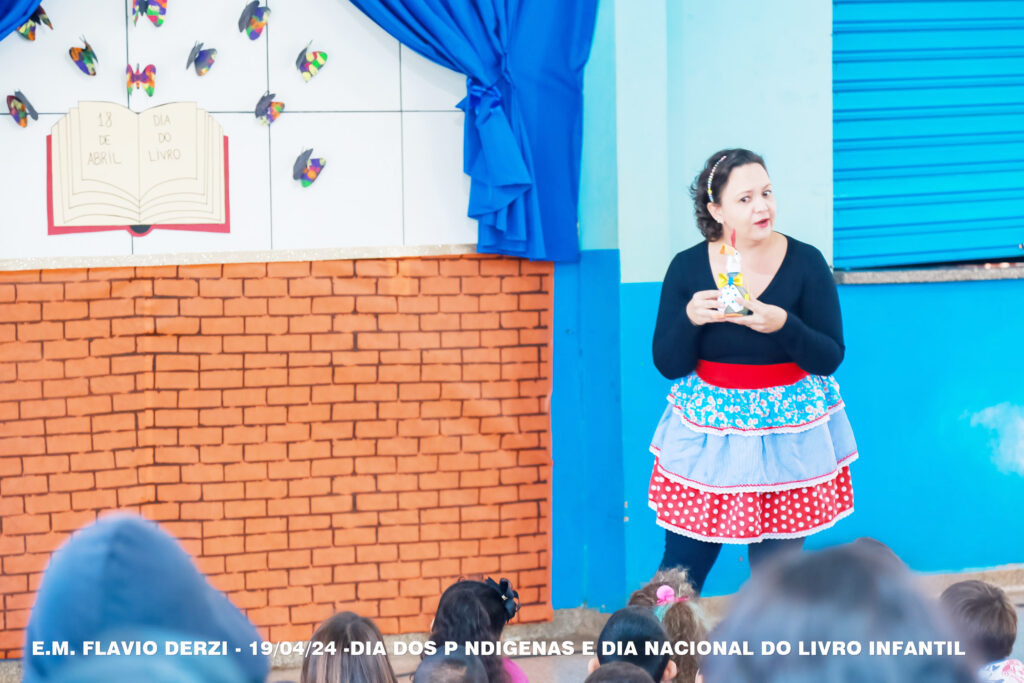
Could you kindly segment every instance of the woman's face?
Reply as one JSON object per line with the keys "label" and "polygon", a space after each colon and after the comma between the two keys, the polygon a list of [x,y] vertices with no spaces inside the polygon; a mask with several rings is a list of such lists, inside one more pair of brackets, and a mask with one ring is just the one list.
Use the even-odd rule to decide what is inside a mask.
{"label": "woman's face", "polygon": [[766,170],[760,164],[752,163],[734,168],[724,186],[719,192],[719,204],[709,203],[708,208],[712,216],[724,226],[723,238],[730,241],[732,231],[735,231],[737,240],[743,242],[758,242],[770,236],[775,222],[776,208],[771,182]]}

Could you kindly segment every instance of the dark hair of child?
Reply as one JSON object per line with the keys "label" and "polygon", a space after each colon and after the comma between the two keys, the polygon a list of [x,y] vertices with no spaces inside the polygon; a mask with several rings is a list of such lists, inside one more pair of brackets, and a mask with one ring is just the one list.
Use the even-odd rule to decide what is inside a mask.
{"label": "dark hair of child", "polygon": [[[489,578],[485,581],[461,580],[448,587],[440,598],[429,638],[441,649],[446,641],[464,645],[469,642],[495,641],[499,640],[505,625],[519,611],[518,594],[511,587],[507,579],[496,582]],[[479,659],[484,666],[490,683],[502,683],[507,680],[502,657],[495,655],[480,655]]]}
{"label": "dark hair of child", "polygon": [[446,654],[441,650],[433,655],[428,656],[423,659],[417,668],[413,678],[413,683],[488,683],[487,673],[479,657],[472,655],[468,655],[459,650]]}
{"label": "dark hair of child", "polygon": [[[667,632],[649,607],[628,606],[613,613],[606,623],[599,636],[597,659],[602,667],[610,662],[624,661],[634,664],[645,670],[656,681],[661,681],[670,659],[668,654],[647,654],[646,649],[647,643],[658,643],[660,652],[661,645],[668,642]],[[632,643],[637,654],[603,654],[602,644],[608,642],[619,643],[619,648],[624,648],[626,643]]]}
{"label": "dark hair of child", "polygon": [[308,647],[304,657],[301,672],[300,683],[397,683],[387,655],[352,654],[347,651],[353,642],[368,643],[371,648],[374,643],[383,641],[383,636],[373,621],[352,612],[340,612],[322,623],[313,634],[311,643],[333,643],[334,653]]}
{"label": "dark hair of child", "polygon": [[[695,642],[706,640],[707,630],[701,610],[696,605],[697,596],[688,580],[685,569],[673,568],[658,571],[647,585],[633,593],[627,604],[662,609],[663,613],[660,619],[671,641]],[[670,657],[677,665],[676,683],[693,683],[700,664],[697,655],[674,654]],[[664,585],[672,589],[673,596],[670,602],[660,605],[658,592]]]}
{"label": "dark hair of child", "polygon": [[622,660],[601,665],[585,679],[585,683],[655,683],[648,672],[636,665]]}
{"label": "dark hair of child", "polygon": [[[734,598],[727,615],[710,634],[710,640],[757,644],[766,641],[791,643],[793,651],[787,656],[704,656],[701,671],[705,683],[787,683],[817,681],[870,681],[874,683],[904,683],[908,681],[927,681],[931,683],[973,683],[979,663],[945,649],[915,656],[871,656],[871,643],[955,640],[953,628],[935,603],[919,593],[908,570],[881,544],[852,543],[816,552],[794,553],[779,557],[761,572],[755,574]],[[861,654],[798,656],[797,643],[817,642],[859,643]]]}
{"label": "dark hair of child", "polygon": [[974,654],[986,663],[1002,660],[1010,656],[1016,638],[1017,628],[1017,613],[1013,604],[999,587],[977,580],[967,580],[950,585],[941,595],[940,602],[954,621],[955,625],[966,640],[965,647],[969,654]]}

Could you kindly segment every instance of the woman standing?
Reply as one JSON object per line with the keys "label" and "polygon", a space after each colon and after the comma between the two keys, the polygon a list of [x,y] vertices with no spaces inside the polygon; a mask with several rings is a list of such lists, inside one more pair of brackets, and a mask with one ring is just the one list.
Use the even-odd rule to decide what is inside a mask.
{"label": "woman standing", "polygon": [[[664,280],[653,343],[654,364],[666,378],[676,379],[650,449],[656,456],[648,499],[667,535],[661,568],[686,567],[698,593],[723,543],[748,544],[752,570],[777,551],[800,549],[806,536],[829,527],[854,510],[848,466],[858,454],[836,382],[831,376],[844,357],[840,305],[831,271],[818,249],[775,231],[776,205],[764,160],[749,150],[731,148],[711,156],[691,188],[698,225],[705,240],[675,256]],[[726,281],[728,244],[742,257],[741,284],[749,294],[744,315],[726,316],[720,309],[718,288]]]}

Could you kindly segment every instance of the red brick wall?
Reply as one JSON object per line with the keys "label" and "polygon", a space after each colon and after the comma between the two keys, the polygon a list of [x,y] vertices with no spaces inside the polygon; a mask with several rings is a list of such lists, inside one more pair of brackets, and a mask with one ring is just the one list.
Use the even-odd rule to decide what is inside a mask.
{"label": "red brick wall", "polygon": [[131,509],[164,524],[195,557],[198,565],[273,640],[306,639],[320,621],[343,608],[373,617],[385,632],[426,631],[442,588],[460,575],[507,575],[521,591],[524,621],[549,620],[550,478],[548,393],[550,389],[552,265],[481,256],[6,272],[0,277],[0,656],[20,657],[25,624],[49,554],[73,531],[109,509]]}

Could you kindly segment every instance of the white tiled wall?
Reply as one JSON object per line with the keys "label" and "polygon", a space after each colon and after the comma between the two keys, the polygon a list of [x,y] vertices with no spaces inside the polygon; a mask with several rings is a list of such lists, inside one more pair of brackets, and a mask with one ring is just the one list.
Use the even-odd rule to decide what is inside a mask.
{"label": "white tiled wall", "polygon": [[[275,249],[295,249],[326,247],[389,246],[403,244],[402,218],[401,129],[400,113],[297,113],[274,122],[271,139],[272,173],[272,209]],[[291,176],[296,156],[309,148],[313,149],[312,156],[326,159],[326,166],[313,184],[305,188]]]}
{"label": "white tiled wall", "polygon": [[463,112],[421,112],[403,112],[403,169],[404,173],[405,239],[407,244],[476,243],[477,224],[466,215],[470,178],[462,172]]}
{"label": "white tiled wall", "polygon": [[[0,260],[65,256],[163,255],[242,251],[464,244],[476,242],[476,223],[466,217],[470,179],[462,173],[462,113],[454,105],[465,96],[465,79],[403,47],[346,0],[269,0],[271,14],[264,35],[253,42],[236,28],[245,0],[169,0],[164,26],[156,27],[143,17],[134,26],[130,19],[131,0],[43,0],[56,29],[40,28],[33,43],[14,33],[0,41],[0,103],[17,89],[22,90],[42,115],[22,130],[5,114],[0,125]],[[231,233],[225,234],[157,229],[142,238],[118,231],[55,236],[46,235],[45,178],[45,138],[53,124],[71,107],[84,100],[113,101],[139,111],[172,101],[195,101],[222,125],[229,139]],[[328,165],[314,184],[306,189],[291,177],[295,157],[310,146]],[[125,64],[157,66],[156,89],[152,99],[139,90],[127,97]],[[74,66],[66,51],[84,34],[99,57],[97,77],[87,77]],[[328,52],[328,63],[307,83],[295,68],[296,55],[312,40],[312,49]],[[268,129],[251,115],[257,101],[268,90],[286,105],[283,115]],[[202,78],[184,64],[195,41],[219,50],[213,68]]]}

